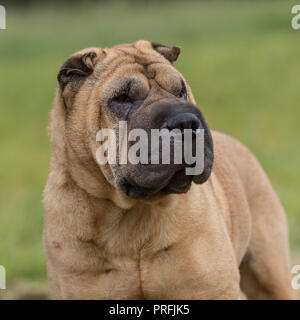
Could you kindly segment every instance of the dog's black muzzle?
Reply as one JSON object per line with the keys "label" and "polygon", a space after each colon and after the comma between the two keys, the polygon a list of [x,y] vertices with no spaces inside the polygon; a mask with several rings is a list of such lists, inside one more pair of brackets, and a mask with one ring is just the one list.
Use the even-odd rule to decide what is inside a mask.
{"label": "dog's black muzzle", "polygon": [[[146,165],[141,163],[135,164],[129,163],[121,167],[121,177],[118,182],[118,186],[127,196],[138,199],[151,197],[159,193],[163,194],[174,193],[183,193],[188,191],[193,181],[198,184],[204,183],[209,177],[212,169],[213,161],[213,144],[210,131],[202,114],[196,106],[190,103],[181,103],[170,101],[171,102],[158,103],[146,106],[134,113],[129,122],[129,130],[136,129],[142,129],[146,131],[148,135],[148,155],[149,161]],[[170,163],[163,163],[163,159],[162,154],[165,148],[160,143],[158,154],[155,158],[159,158],[159,163],[151,163],[153,152],[153,142],[151,132],[152,129],[166,130],[170,132],[174,130],[181,136],[182,142],[182,154],[184,154],[184,146],[185,142],[184,138],[187,128],[192,132],[191,149],[194,154],[197,144],[196,134],[202,129],[204,134],[203,162],[203,169],[200,174],[194,175],[186,175],[186,168],[193,167],[194,164],[187,163],[183,157],[181,163],[174,162],[174,149],[170,147]],[[135,143],[131,142],[128,146],[129,147]],[[170,145],[174,141],[170,138]]]}

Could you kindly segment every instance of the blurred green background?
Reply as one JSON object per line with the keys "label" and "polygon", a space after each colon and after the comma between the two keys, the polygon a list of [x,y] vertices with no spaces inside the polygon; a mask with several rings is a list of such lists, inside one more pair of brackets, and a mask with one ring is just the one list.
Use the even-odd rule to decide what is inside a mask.
{"label": "blurred green background", "polygon": [[206,116],[210,127],[230,134],[245,143],[259,159],[269,176],[286,210],[289,222],[291,248],[294,263],[300,261],[300,159],[299,140],[300,92],[299,88],[300,68],[300,32],[291,28],[291,8],[296,2],[287,0],[277,1],[121,1],[117,2],[77,1],[51,1],[41,7],[41,1],[31,5],[29,1],[23,1],[21,8],[16,1],[2,1],[7,11],[7,30],[0,30],[0,142],[1,148],[0,171],[0,264],[7,268],[7,288],[22,280],[46,283],[45,257],[42,246],[43,211],[41,197],[48,170],[49,145],[46,133],[47,120],[55,90],[57,71],[68,55],[80,49],[90,46],[108,47],[118,43],[132,42],[138,39],[145,39],[165,44],[182,46],[182,53],[176,65],[190,83],[197,101]]}

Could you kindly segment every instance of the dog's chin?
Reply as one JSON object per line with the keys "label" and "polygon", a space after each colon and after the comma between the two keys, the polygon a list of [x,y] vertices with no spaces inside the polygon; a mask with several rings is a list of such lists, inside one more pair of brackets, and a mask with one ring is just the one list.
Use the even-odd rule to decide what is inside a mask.
{"label": "dog's chin", "polygon": [[179,194],[188,192],[191,186],[192,182],[192,176],[185,175],[185,170],[181,170],[176,172],[173,176],[165,181],[161,182],[160,184],[155,187],[150,188],[145,185],[140,185],[135,182],[127,179],[123,179],[121,183],[119,183],[119,188],[123,194],[130,198],[143,200],[156,199],[165,196],[169,194]]}

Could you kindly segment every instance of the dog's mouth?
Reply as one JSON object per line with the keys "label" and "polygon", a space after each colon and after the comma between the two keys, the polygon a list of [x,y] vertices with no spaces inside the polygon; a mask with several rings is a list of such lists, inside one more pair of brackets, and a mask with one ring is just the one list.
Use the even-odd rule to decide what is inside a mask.
{"label": "dog's mouth", "polygon": [[189,190],[193,180],[193,176],[187,176],[185,173],[185,169],[182,169],[174,174],[174,175],[170,181],[170,183],[161,190],[162,194],[166,194],[175,193],[179,194],[188,192],[188,190]]}
{"label": "dog's mouth", "polygon": [[[180,194],[188,192],[193,181],[197,184],[202,184],[209,178],[212,167],[213,159],[212,143],[209,135],[206,140],[207,140],[201,153],[200,161],[196,160],[190,163],[184,161],[177,164],[173,162],[170,164],[138,164],[121,166],[116,183],[117,188],[128,197],[135,199],[151,199],[164,196],[172,193],[175,194]],[[196,141],[193,138],[190,145],[195,146]],[[186,144],[182,144],[183,148]]]}
{"label": "dog's mouth", "polygon": [[175,193],[179,194],[182,193],[186,193],[190,188],[193,178],[192,176],[187,176],[185,173],[185,169],[181,169],[172,174],[161,183],[156,186],[148,184],[143,184],[143,186],[140,185],[135,181],[133,179],[127,178],[122,179],[118,184],[119,189],[128,197],[136,199],[150,199],[154,197],[167,195],[168,194]]}

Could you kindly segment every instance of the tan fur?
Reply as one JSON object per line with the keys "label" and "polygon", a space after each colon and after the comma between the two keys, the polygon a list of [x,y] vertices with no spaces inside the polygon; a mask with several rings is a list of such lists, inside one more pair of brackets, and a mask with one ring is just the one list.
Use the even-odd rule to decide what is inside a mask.
{"label": "tan fur", "polygon": [[[163,91],[167,97],[175,86],[178,72],[167,60],[150,48],[149,41],[140,41],[132,45],[124,45],[109,49],[85,49],[95,51],[100,62],[96,64],[94,72],[80,87],[75,97],[76,87],[67,86],[63,93],[58,87],[51,114],[49,125],[49,133],[51,144],[51,157],[50,172],[44,192],[45,219],[44,226],[44,244],[47,255],[48,277],[53,297],[59,299],[240,299],[240,285],[250,299],[289,299],[295,297],[290,284],[286,217],[279,201],[262,169],[252,154],[237,141],[221,133],[213,132],[215,156],[213,171],[208,181],[201,185],[194,184],[186,194],[173,194],[160,198],[146,201],[130,199],[121,193],[114,185],[115,171],[107,166],[99,168],[95,161],[96,144],[95,140],[96,132],[101,128],[114,127],[114,119],[103,109],[96,106],[106,97],[113,93],[117,80],[143,69],[142,65],[151,64],[143,74],[136,75],[143,80],[146,88],[153,90],[150,99],[155,100]],[[194,102],[189,86],[189,101]],[[97,78],[101,73],[102,81],[98,83]]]}

